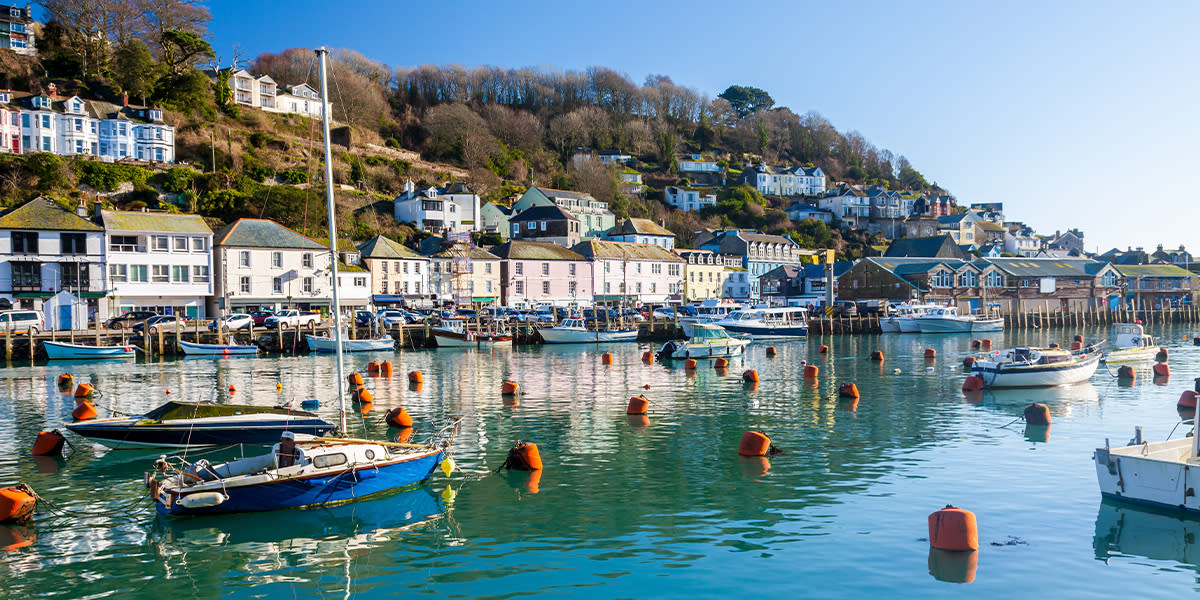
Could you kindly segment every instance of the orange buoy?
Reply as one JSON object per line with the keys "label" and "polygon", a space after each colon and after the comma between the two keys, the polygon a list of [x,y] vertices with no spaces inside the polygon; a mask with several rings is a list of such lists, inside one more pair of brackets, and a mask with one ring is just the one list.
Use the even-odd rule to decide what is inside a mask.
{"label": "orange buoy", "polygon": [[685,362],[685,366],[684,364],[686,370],[695,370],[698,365],[697,360],[688,358]]}
{"label": "orange buoy", "polygon": [[72,388],[73,384],[73,379],[72,375],[68,374],[60,374],[57,379],[57,385],[60,391],[67,392]]}
{"label": "orange buoy", "polygon": [[973,392],[981,390],[983,386],[983,379],[977,376],[972,375],[967,377],[964,381],[962,387],[962,391],[967,392]]}
{"label": "orange buoy", "polygon": [[501,391],[502,395],[511,396],[519,394],[520,390],[520,387],[518,383],[511,381],[505,381],[502,385]]}
{"label": "orange buoy", "polygon": [[21,523],[31,520],[36,508],[37,499],[29,488],[23,484],[4,488],[0,488],[0,523]]}
{"label": "orange buoy", "polygon": [[370,361],[367,366],[367,370],[368,374],[378,375],[380,371],[380,367],[378,361]]}
{"label": "orange buoy", "polygon": [[1119,379],[1125,379],[1132,380],[1136,379],[1136,373],[1132,366],[1128,365],[1124,365],[1118,368],[1117,374]]}
{"label": "orange buoy", "polygon": [[601,360],[602,364],[609,365],[613,364],[613,354],[606,352],[601,355]]}
{"label": "orange buoy", "polygon": [[408,381],[411,383],[423,383],[423,373],[420,371],[412,371],[408,373]]}
{"label": "orange buoy", "polygon": [[818,349],[818,354],[823,354],[828,353],[829,349],[827,345],[820,345]]}
{"label": "orange buoy", "polygon": [[354,389],[362,386],[364,381],[362,375],[356,372],[351,374],[347,376],[348,382],[352,389]]}
{"label": "orange buoy", "polygon": [[373,403],[374,398],[372,393],[365,387],[355,391],[354,396],[354,400],[360,403],[365,404]]}
{"label": "orange buoy", "polygon": [[71,414],[76,421],[90,420],[96,418],[98,414],[94,406],[86,400],[79,402]]}
{"label": "orange buoy", "polygon": [[519,441],[509,450],[505,463],[500,467],[513,470],[530,471],[542,470],[543,466],[537,444]]}
{"label": "orange buoy", "polygon": [[1192,409],[1197,409],[1197,401],[1198,393],[1192,390],[1186,390],[1181,395],[1177,403],[1177,408]]}
{"label": "orange buoy", "polygon": [[407,428],[413,426],[413,420],[403,407],[397,407],[390,410],[385,416],[385,420],[389,426],[397,428]]}
{"label": "orange buoy", "polygon": [[838,389],[838,396],[842,398],[859,398],[860,394],[856,384],[851,382],[843,382]]}
{"label": "orange buoy", "polygon": [[753,369],[744,371],[742,375],[743,381],[749,383],[756,383],[760,381],[759,376],[757,371]]}
{"label": "orange buoy", "polygon": [[1153,365],[1152,370],[1156,377],[1164,377],[1169,376],[1170,370],[1168,364],[1164,362],[1159,362]]}
{"label": "orange buoy", "polygon": [[986,338],[982,340],[981,344],[981,348],[987,350],[985,349],[990,349],[992,346],[992,341],[990,338]]}
{"label": "orange buoy", "polygon": [[1082,343],[1084,340],[1083,336],[1080,334],[1076,334],[1073,339],[1074,342],[1078,342]]}
{"label": "orange buoy", "polygon": [[932,359],[936,358],[936,350],[933,348],[926,348],[924,351],[924,359]]}
{"label": "orange buoy", "polygon": [[770,346],[766,348],[765,353],[767,357],[775,357],[777,354],[777,350],[774,346]]}
{"label": "orange buoy", "polygon": [[1050,425],[1052,421],[1050,412],[1047,405],[1039,403],[1034,403],[1024,409],[1024,419],[1028,425]]}
{"label": "orange buoy", "polygon": [[978,349],[981,347],[981,343],[982,343],[980,339],[975,339],[971,341],[971,347],[974,349]]}
{"label": "orange buoy", "polygon": [[819,368],[815,365],[806,365],[803,370],[803,377],[808,379],[812,379],[818,377],[819,372]]}
{"label": "orange buoy", "polygon": [[1077,341],[1073,341],[1070,346],[1070,350],[1074,351],[1078,351],[1082,349],[1082,342]]}
{"label": "orange buoy", "polygon": [[884,357],[883,353],[879,350],[875,350],[870,354],[870,359],[874,361],[883,361]]}
{"label": "orange buoy", "polygon": [[719,369],[728,368],[729,362],[726,358],[722,357],[718,357],[720,358],[715,359],[713,364],[715,368]]}
{"label": "orange buoy", "polygon": [[232,394],[237,392],[235,385],[231,384],[228,387],[228,392]]}
{"label": "orange buoy", "polygon": [[57,430],[43,431],[38,434],[32,449],[32,456],[42,456],[61,455],[63,447],[66,441],[65,437]]}
{"label": "orange buoy", "polygon": [[973,356],[966,356],[962,362],[963,366],[967,368],[971,368],[974,364],[977,359]]}
{"label": "orange buoy", "polygon": [[283,391],[283,387],[281,382],[277,382],[275,388],[277,392],[281,392]]}
{"label": "orange buoy", "polygon": [[948,504],[945,508],[939,510],[929,515],[928,519],[929,537],[930,544],[933,548],[950,551],[970,551],[977,550],[979,546],[976,516],[971,512]]}
{"label": "orange buoy", "polygon": [[74,395],[75,398],[88,398],[94,396],[95,389],[92,385],[85,383],[78,385],[75,390]]}
{"label": "orange buoy", "polygon": [[1161,363],[1166,363],[1168,360],[1168,349],[1160,347],[1159,351],[1156,354],[1155,360]]}
{"label": "orange buoy", "polygon": [[380,374],[382,377],[389,378],[393,376],[393,364],[389,361],[384,361],[380,363]]}
{"label": "orange buoy", "polygon": [[766,434],[760,431],[746,431],[742,437],[737,451],[739,455],[746,456],[766,456],[770,452],[771,446],[771,440]]}
{"label": "orange buoy", "polygon": [[654,360],[654,356],[652,351],[645,351],[642,355],[642,361],[649,364],[653,364]]}
{"label": "orange buoy", "polygon": [[626,414],[629,415],[643,415],[647,412],[649,403],[647,397],[640,395],[629,398]]}

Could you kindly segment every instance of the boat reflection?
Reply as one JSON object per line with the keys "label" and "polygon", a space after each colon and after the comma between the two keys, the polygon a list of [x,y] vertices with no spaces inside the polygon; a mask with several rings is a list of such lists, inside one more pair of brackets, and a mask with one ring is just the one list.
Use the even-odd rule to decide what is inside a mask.
{"label": "boat reflection", "polygon": [[1080,407],[1095,406],[1099,404],[1100,398],[1097,388],[1089,382],[1048,388],[985,389],[977,392],[963,392],[967,402],[990,409],[1003,415],[1010,415],[1014,418],[1021,417],[1025,408],[1034,403],[1046,404],[1053,418],[1070,416],[1075,408]]}
{"label": "boat reflection", "polygon": [[1137,557],[1161,561],[1171,561],[1188,565],[1200,573],[1200,545],[1195,543],[1200,537],[1200,518],[1186,514],[1132,505],[1104,498],[1101,503],[1096,520],[1093,544],[1096,559],[1107,562],[1112,558],[1123,557]]}

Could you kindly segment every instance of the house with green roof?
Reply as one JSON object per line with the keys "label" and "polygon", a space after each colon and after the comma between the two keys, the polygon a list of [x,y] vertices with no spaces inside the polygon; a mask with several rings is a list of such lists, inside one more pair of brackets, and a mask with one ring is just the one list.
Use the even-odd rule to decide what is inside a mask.
{"label": "house with green roof", "polygon": [[1198,283],[1196,275],[1178,265],[1170,264],[1149,264],[1127,265],[1119,264],[1114,266],[1124,279],[1124,299],[1126,304],[1138,309],[1174,308],[1195,305]]}
{"label": "house with green roof", "polygon": [[201,216],[152,211],[118,211],[100,210],[99,222],[104,228],[106,256],[114,316],[130,310],[145,310],[165,314],[174,314],[193,319],[206,317],[209,297],[213,295],[213,272],[212,231]]}
{"label": "house with green roof", "polygon": [[517,215],[534,206],[557,206],[578,219],[581,225],[580,237],[584,240],[602,236],[615,225],[615,216],[609,209],[607,202],[600,201],[586,193],[531,186],[513,205],[511,215]]}
{"label": "house with green roof", "polygon": [[[225,227],[217,234],[214,251],[217,267],[217,275],[212,307],[213,312],[246,312],[258,309],[279,310],[286,308],[329,311],[332,306],[332,276],[330,251],[327,245],[312,239],[271,220],[243,218]],[[339,301],[344,310],[364,309],[369,305],[370,287],[370,273],[350,267],[339,271]]]}
{"label": "house with green roof", "polygon": [[[87,218],[87,209],[83,205],[72,211],[45,197],[38,197],[0,216],[0,253],[3,257],[0,267],[0,297],[10,305],[28,309],[42,310],[44,302],[60,291],[68,291],[87,303],[89,316],[108,316],[107,285],[104,269],[104,229]],[[60,328],[86,328],[86,321],[79,323],[59,323]],[[47,321],[58,321],[57,315],[47,315]],[[68,313],[68,321],[73,320],[74,313]]]}
{"label": "house with green roof", "polygon": [[425,304],[430,300],[429,271],[429,258],[421,255],[390,238],[380,235],[358,245],[362,263],[370,273],[372,283],[371,300],[376,305]]}

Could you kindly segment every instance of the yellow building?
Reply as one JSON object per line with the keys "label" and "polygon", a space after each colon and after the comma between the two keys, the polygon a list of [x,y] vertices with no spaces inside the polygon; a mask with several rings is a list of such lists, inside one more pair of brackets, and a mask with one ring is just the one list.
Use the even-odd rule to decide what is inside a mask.
{"label": "yellow building", "polygon": [[679,249],[675,250],[686,262],[684,269],[684,302],[698,302],[708,299],[721,298],[723,287],[728,276],[723,258],[710,250],[700,250]]}

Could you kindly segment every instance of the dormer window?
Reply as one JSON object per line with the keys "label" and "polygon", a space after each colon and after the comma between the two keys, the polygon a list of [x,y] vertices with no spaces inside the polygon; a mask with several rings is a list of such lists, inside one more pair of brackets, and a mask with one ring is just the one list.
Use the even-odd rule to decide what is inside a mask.
{"label": "dormer window", "polygon": [[19,18],[22,16],[21,9],[17,8],[10,8],[10,16]]}
{"label": "dormer window", "polygon": [[155,109],[149,110],[149,119],[153,121],[163,121],[163,114],[161,110]]}
{"label": "dormer window", "polygon": [[78,101],[74,101],[72,104],[72,108],[73,112],[78,113],[83,113],[83,106],[82,102]]}
{"label": "dormer window", "polygon": [[10,94],[5,92],[0,92],[0,103],[6,103],[10,102]]}
{"label": "dormer window", "polygon": [[33,104],[35,108],[48,109],[50,108],[51,102],[50,98],[46,97],[35,97],[33,100]]}

